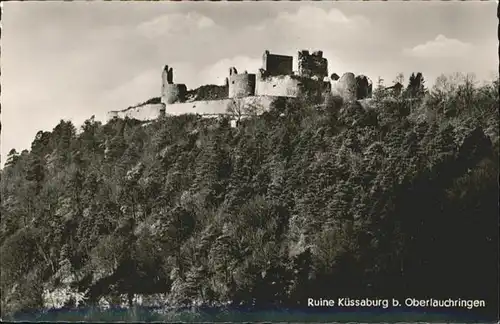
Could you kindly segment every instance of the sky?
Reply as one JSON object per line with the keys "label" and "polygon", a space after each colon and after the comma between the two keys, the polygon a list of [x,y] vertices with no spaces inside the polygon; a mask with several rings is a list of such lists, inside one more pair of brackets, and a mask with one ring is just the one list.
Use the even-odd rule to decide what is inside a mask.
{"label": "sky", "polygon": [[174,83],[184,83],[191,89],[204,84],[223,84],[230,67],[255,72],[261,65],[262,54],[266,50],[278,54],[293,55],[295,66],[297,51],[301,49],[322,50],[328,60],[329,74],[351,72],[368,75],[374,82],[381,76],[390,85],[400,71],[407,77],[413,72],[422,72],[429,86],[440,74],[457,72],[474,73],[479,80],[492,79],[498,70],[498,52],[496,2],[461,1],[445,2],[358,1],[348,2],[159,2],[128,1],[12,2],[3,2],[1,45],[1,166],[10,148],[29,149],[36,133],[40,130],[50,131],[63,119],[72,121],[78,126],[93,115],[104,122],[106,111],[120,110],[160,95],[162,70],[165,63],[174,68]]}

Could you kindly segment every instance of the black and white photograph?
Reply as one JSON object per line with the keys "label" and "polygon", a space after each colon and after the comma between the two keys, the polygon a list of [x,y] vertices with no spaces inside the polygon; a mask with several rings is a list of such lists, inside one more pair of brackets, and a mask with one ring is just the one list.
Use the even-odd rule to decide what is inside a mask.
{"label": "black and white photograph", "polygon": [[1,4],[0,66],[1,102],[0,225],[0,320],[8,322],[222,322],[359,323],[378,322],[499,323],[499,9],[497,1],[94,1],[8,1]]}

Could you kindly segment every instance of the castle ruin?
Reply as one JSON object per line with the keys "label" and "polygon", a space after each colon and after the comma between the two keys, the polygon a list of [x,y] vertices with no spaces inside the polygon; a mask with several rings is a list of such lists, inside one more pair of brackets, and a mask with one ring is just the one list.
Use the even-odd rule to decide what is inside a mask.
{"label": "castle ruin", "polygon": [[166,104],[172,104],[178,102],[184,102],[186,98],[187,88],[185,84],[173,84],[173,69],[166,65],[165,66],[162,73],[162,88],[161,95],[162,101]]}
{"label": "castle ruin", "polygon": [[231,67],[229,70],[228,87],[228,98],[238,98],[251,96],[255,96],[256,78],[256,74],[249,74],[246,71],[242,74],[238,74],[235,67]]}
{"label": "castle ruin", "polygon": [[127,108],[121,111],[112,111],[108,113],[108,118],[119,117],[127,117],[142,120],[152,120],[163,114],[171,115],[196,114],[207,117],[234,114],[233,106],[243,107],[247,106],[258,107],[257,111],[253,109],[251,114],[259,114],[270,109],[275,99],[284,97],[288,98],[309,97],[313,96],[320,97],[330,93],[336,96],[342,97],[344,101],[353,101],[371,97],[372,83],[366,76],[361,75],[357,76],[352,73],[346,73],[340,77],[335,73],[328,77],[328,62],[321,51],[315,51],[311,53],[307,50],[298,51],[298,71],[293,71],[293,57],[289,56],[273,54],[266,50],[262,58],[262,68],[254,73],[238,73],[236,67],[229,67],[229,76],[225,78],[226,97],[210,100],[200,100],[188,96],[187,85],[174,83],[174,71],[172,67],[165,65],[162,72],[161,103],[147,104]]}
{"label": "castle ruin", "polygon": [[311,56],[307,50],[303,50],[298,52],[298,71],[300,76],[313,79],[322,80],[328,76],[328,63],[326,58],[323,58],[323,51],[316,51],[311,54]]}

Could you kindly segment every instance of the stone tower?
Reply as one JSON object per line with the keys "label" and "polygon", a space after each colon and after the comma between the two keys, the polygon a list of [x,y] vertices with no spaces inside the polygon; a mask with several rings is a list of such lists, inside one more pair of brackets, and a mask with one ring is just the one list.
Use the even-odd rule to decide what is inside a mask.
{"label": "stone tower", "polygon": [[187,88],[185,84],[177,84],[173,83],[173,69],[166,65],[165,64],[162,74],[162,81],[161,102],[164,104],[170,104],[178,102],[184,102],[186,99]]}

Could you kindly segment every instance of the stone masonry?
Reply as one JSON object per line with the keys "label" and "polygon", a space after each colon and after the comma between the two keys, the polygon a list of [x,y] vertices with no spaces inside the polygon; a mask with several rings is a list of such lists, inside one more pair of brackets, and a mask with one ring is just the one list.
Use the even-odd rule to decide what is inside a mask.
{"label": "stone masonry", "polygon": [[293,72],[293,56],[273,54],[266,50],[262,57],[262,68],[254,73],[238,73],[236,67],[229,68],[229,75],[225,80],[224,86],[227,90],[227,98],[219,97],[215,100],[198,100],[190,95],[188,99],[187,85],[174,83],[174,73],[172,67],[165,65],[162,72],[161,103],[135,106],[121,111],[113,111],[108,114],[109,118],[129,116],[138,119],[150,120],[165,114],[177,115],[187,113],[193,113],[205,116],[227,115],[232,113],[228,109],[236,103],[240,106],[259,106],[258,111],[262,112],[268,110],[276,98],[284,97],[293,98],[312,95],[317,96],[329,92],[336,96],[340,96],[346,101],[353,101],[371,97],[372,83],[366,76],[350,73],[344,73],[340,78],[335,72],[328,78],[328,63],[322,51],[315,51],[311,53],[307,50],[298,51],[298,72]]}
{"label": "stone masonry", "polygon": [[300,76],[307,78],[315,78],[321,80],[328,76],[328,63],[326,58],[323,58],[323,51],[316,51],[311,54],[307,50],[303,50],[298,52],[298,72]]}

